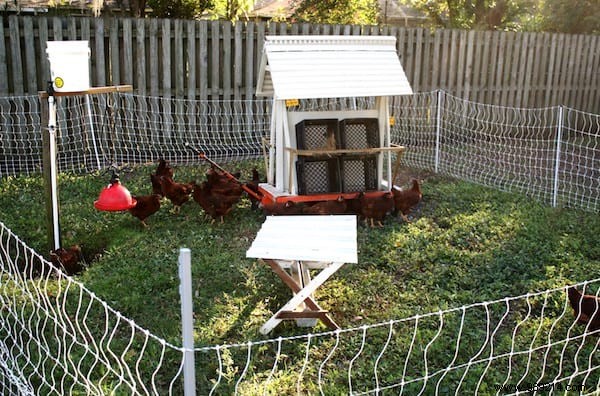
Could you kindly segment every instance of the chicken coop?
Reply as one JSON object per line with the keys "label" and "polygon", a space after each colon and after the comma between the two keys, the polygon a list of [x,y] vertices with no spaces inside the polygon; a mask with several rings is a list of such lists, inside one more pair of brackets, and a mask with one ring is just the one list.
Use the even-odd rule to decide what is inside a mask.
{"label": "chicken coop", "polygon": [[334,200],[341,195],[348,200],[354,198],[361,192],[390,190],[393,168],[405,148],[390,143],[390,96],[413,94],[397,54],[395,37],[387,36],[267,36],[264,45],[257,84],[257,96],[273,97],[270,137],[266,143],[267,182],[259,185],[264,202],[309,201]]}

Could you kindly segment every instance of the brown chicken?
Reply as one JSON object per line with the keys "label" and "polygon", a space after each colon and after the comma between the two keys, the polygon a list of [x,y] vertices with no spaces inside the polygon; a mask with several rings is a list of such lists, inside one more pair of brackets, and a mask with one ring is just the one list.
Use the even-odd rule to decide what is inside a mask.
{"label": "brown chicken", "polygon": [[[207,170],[206,175],[208,183],[212,186],[222,184],[226,185],[230,183],[240,184],[233,180],[228,176],[224,173],[215,167],[211,166],[212,167]],[[240,176],[240,172],[237,172],[231,175],[238,180]]]}
{"label": "brown chicken", "polygon": [[152,193],[160,195],[161,199],[163,196],[161,178],[162,175],[173,180],[174,171],[172,167],[168,163],[168,162],[161,158],[154,174],[150,174],[150,178],[152,186]]}
{"label": "brown chicken", "polygon": [[347,209],[347,205],[345,200],[343,196],[339,196],[336,200],[318,202],[310,206],[305,207],[303,210],[303,214],[324,215],[344,214]]}
{"label": "brown chicken", "polygon": [[153,195],[139,196],[132,196],[137,201],[136,206],[128,210],[133,216],[138,218],[141,222],[144,227],[148,226],[145,222],[146,218],[155,213],[160,209],[161,196],[157,194],[151,194]]}
{"label": "brown chicken", "polygon": [[410,189],[404,190],[392,189],[393,194],[394,198],[395,209],[394,214],[400,213],[400,215],[405,222],[410,222],[407,216],[414,207],[420,202],[422,198],[422,194],[419,183],[417,179],[412,179],[412,185]]}
{"label": "brown chicken", "polygon": [[222,224],[224,221],[224,216],[231,212],[235,204],[239,199],[241,192],[230,195],[226,193],[222,194],[214,191],[208,181],[204,181],[200,185],[194,184],[193,187],[193,198],[213,220],[213,222],[218,218]]}
{"label": "brown chicken", "polygon": [[164,176],[173,179],[174,174],[174,170],[173,169],[169,164],[168,162],[161,158],[160,157],[159,162],[159,163],[155,172],[156,176]]}
{"label": "brown chicken", "polygon": [[152,193],[158,195],[162,198],[163,195],[162,190],[161,176],[154,174],[150,174],[150,178],[152,186]]}
{"label": "brown chicken", "polygon": [[262,202],[259,206],[263,211],[267,215],[295,215],[303,213],[304,204],[298,204],[292,201],[287,201],[283,203],[275,202],[263,204]]}
{"label": "brown chicken", "polygon": [[175,213],[179,213],[181,205],[188,201],[193,190],[193,186],[191,184],[174,182],[173,180],[165,176],[160,176],[162,191],[163,195],[171,201],[174,207]]}
{"label": "brown chicken", "polygon": [[355,214],[359,216],[359,217],[362,216],[360,200],[359,197],[360,195],[353,199],[346,199],[347,206],[346,213],[351,214]]}
{"label": "brown chicken", "polygon": [[214,202],[213,207],[216,212],[215,216],[207,212],[213,219],[220,218],[222,224],[224,220],[224,216],[228,214],[234,207],[240,199],[243,192],[242,184],[237,179],[241,176],[239,172],[229,175],[221,171],[214,167],[211,167],[206,174],[207,179],[206,184],[202,189],[202,194],[204,194],[209,201]]}
{"label": "brown chicken", "polygon": [[369,219],[372,229],[374,226],[374,221],[377,221],[378,226],[383,227],[382,222],[387,214],[393,212],[394,208],[394,197],[391,192],[387,192],[382,195],[368,195],[361,193],[358,198],[360,203],[361,213],[365,220],[365,224]]}
{"label": "brown chicken", "polygon": [[578,322],[579,323],[587,325],[590,331],[600,330],[600,298],[593,295],[584,295],[574,287],[569,287],[567,291],[569,302],[574,311],[575,316]]}
{"label": "brown chicken", "polygon": [[73,245],[65,249],[61,247],[50,252],[50,261],[56,266],[63,269],[65,273],[69,275],[73,275],[78,273],[82,271],[83,267],[80,262],[82,258],[81,246],[77,245]]}
{"label": "brown chicken", "polygon": [[[258,194],[259,194],[259,190],[258,187],[260,182],[261,182],[259,174],[256,168],[252,168],[252,177],[251,181],[247,182],[245,185],[247,188]],[[258,208],[260,203],[258,199],[253,196],[249,194],[248,194],[250,202],[251,202],[251,209],[254,210]]]}

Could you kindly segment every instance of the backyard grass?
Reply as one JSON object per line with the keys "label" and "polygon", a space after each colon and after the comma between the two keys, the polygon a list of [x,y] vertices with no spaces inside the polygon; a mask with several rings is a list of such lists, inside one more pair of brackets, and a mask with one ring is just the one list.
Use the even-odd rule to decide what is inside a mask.
{"label": "backyard grass", "polygon": [[[546,207],[525,196],[507,193],[446,177],[428,175],[423,184],[423,201],[411,216],[411,224],[388,216],[382,228],[371,229],[361,224],[358,229],[359,263],[344,266],[319,290],[317,298],[342,328],[355,327],[487,301],[549,289],[600,277],[600,218],[597,213]],[[171,203],[164,201],[160,211],[147,220],[148,229],[128,213],[104,213],[94,209],[93,202],[110,178],[106,175],[81,175],[61,174],[59,181],[63,245],[82,244],[87,268],[75,278],[116,309],[156,335],[176,345],[181,345],[177,263],[179,247],[191,248],[192,254],[196,347],[234,343],[327,330],[321,323],[311,330],[296,327],[292,321],[283,323],[266,337],[257,330],[289,297],[289,290],[267,266],[244,256],[265,216],[250,209],[250,202],[245,197],[223,223],[211,223],[194,201],[183,205],[179,214],[171,213]],[[43,187],[40,176],[0,179],[0,220],[30,246],[47,257],[48,245],[46,238]],[[134,194],[149,194],[151,189],[148,175],[154,168],[140,167],[121,174],[121,182]],[[206,167],[175,167],[175,179],[179,181],[203,180]],[[242,169],[242,179],[249,179],[250,162],[224,164],[228,170]],[[435,352],[443,359],[454,353],[438,344]],[[303,348],[289,353],[303,355]]]}

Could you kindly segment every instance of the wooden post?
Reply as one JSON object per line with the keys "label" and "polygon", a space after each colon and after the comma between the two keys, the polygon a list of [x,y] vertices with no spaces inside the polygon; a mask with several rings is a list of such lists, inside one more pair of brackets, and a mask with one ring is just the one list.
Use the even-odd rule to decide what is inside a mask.
{"label": "wooden post", "polygon": [[[40,124],[42,140],[42,161],[43,167],[42,171],[44,187],[45,207],[46,213],[45,220],[48,248],[50,250],[54,249],[54,243],[55,239],[53,222],[52,185],[50,146],[50,141],[48,129],[49,109],[47,92],[39,93],[41,115],[40,116]],[[57,237],[60,242],[60,234]]]}

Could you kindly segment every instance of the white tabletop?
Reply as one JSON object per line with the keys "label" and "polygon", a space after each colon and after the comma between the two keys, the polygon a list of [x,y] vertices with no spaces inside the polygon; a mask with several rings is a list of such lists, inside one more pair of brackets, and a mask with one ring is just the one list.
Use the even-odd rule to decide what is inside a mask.
{"label": "white tabletop", "polygon": [[352,215],[310,216],[268,216],[263,224],[251,246],[246,253],[246,257],[282,260],[290,260],[328,262],[357,263],[357,229],[356,216]]}

